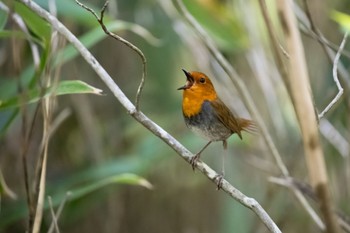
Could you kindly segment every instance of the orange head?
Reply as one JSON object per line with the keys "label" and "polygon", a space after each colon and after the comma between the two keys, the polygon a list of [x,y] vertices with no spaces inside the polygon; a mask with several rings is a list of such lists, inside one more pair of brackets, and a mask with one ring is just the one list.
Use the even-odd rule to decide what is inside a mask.
{"label": "orange head", "polygon": [[187,80],[186,84],[177,90],[183,90],[183,102],[182,104],[183,112],[186,117],[190,117],[195,115],[199,113],[201,109],[202,105],[205,100],[211,101],[217,99],[217,95],[213,85],[209,78],[204,74],[200,72],[195,71],[191,72],[188,72],[183,69],[184,74],[185,73]]}

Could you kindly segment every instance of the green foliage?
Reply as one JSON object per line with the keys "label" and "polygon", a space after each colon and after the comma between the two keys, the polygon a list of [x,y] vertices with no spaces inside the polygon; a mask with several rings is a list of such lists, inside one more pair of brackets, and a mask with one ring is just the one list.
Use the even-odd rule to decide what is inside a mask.
{"label": "green foliage", "polygon": [[183,2],[185,2],[188,9],[191,13],[206,30],[209,34],[216,42],[221,49],[225,51],[234,52],[241,49],[246,46],[246,39],[242,30],[241,24],[238,19],[232,11],[220,3],[213,1],[208,1],[207,4],[200,4],[199,1],[187,0]]}
{"label": "green foliage", "polygon": [[3,10],[0,9],[0,30],[3,30],[7,22],[8,17],[8,13]]}
{"label": "green foliage", "polygon": [[340,24],[343,29],[349,32],[350,30],[350,15],[337,11],[332,11],[331,16],[336,22]]}
{"label": "green foliage", "polygon": [[18,107],[22,104],[27,104],[34,103],[38,101],[43,98],[47,98],[47,97],[64,95],[71,94],[96,94],[100,95],[102,92],[102,90],[93,87],[86,83],[79,80],[71,80],[67,81],[60,81],[57,85],[51,86],[43,90],[38,88],[33,89],[27,92],[25,98],[25,102],[22,101],[23,97],[19,95],[7,100],[0,100],[0,110],[10,108]]}
{"label": "green foliage", "polygon": [[25,22],[29,29],[38,37],[42,40],[44,44],[41,45],[46,48],[49,46],[49,45],[51,37],[51,28],[49,24],[43,19],[29,9],[24,5],[16,1],[14,5],[15,5],[15,10],[22,18]]}

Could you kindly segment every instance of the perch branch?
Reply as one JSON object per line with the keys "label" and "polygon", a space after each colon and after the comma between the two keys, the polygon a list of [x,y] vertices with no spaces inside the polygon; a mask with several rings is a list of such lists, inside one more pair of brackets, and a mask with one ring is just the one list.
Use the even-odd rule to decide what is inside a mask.
{"label": "perch branch", "polygon": [[[117,99],[132,117],[155,135],[165,142],[185,160],[189,163],[193,154],[189,151],[173,137],[146,116],[135,107],[109,75],[92,55],[70,31],[59,21],[49,13],[34,2],[30,0],[19,0],[38,15],[46,20],[56,30],[70,42],[80,53],[85,60],[98,75],[101,79],[112,92]],[[222,190],[228,194],[243,205],[250,209],[255,213],[271,232],[281,232],[277,226],[267,213],[255,199],[246,196],[224,179],[222,182]],[[197,168],[213,182],[217,185],[218,180],[216,178],[218,174],[211,168],[201,161],[197,162]]]}
{"label": "perch branch", "polygon": [[95,17],[105,33],[109,36],[124,44],[128,47],[136,52],[140,57],[142,61],[142,65],[143,69],[142,72],[142,76],[140,84],[139,84],[135,99],[136,112],[137,111],[139,111],[139,107],[140,97],[144,86],[147,73],[146,66],[147,62],[146,58],[141,50],[130,42],[119,36],[109,31],[105,25],[103,21],[104,19],[104,14],[107,7],[109,3],[109,1],[107,0],[102,8],[100,14],[100,18],[94,10],[86,6],[77,0],[75,0],[77,4],[88,11],[95,16]]}

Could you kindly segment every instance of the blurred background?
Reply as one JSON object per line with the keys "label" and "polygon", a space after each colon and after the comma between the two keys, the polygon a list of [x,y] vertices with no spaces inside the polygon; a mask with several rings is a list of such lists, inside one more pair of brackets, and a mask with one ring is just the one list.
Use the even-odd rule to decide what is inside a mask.
{"label": "blurred background", "polygon": [[[63,200],[67,200],[58,221],[60,232],[123,232],[127,233],[150,232],[154,233],[237,232],[267,232],[266,228],[252,211],[242,206],[224,193],[216,190],[216,186],[198,171],[193,172],[191,166],[163,142],[130,117],[106,86],[84,60],[59,35],[45,34],[49,27],[43,20],[32,14],[19,2],[4,1],[8,12],[1,6],[0,27],[0,168],[1,192],[0,232],[25,232],[28,226],[28,211],[24,179],[23,154],[26,154],[30,190],[34,185],[44,127],[41,101],[23,105],[31,96],[31,90],[38,89],[45,76],[51,76],[58,82],[65,80],[81,80],[96,88],[103,89],[103,95],[83,94],[62,95],[56,98],[52,109],[52,121],[63,114],[63,119],[51,135],[47,156],[46,197],[51,196],[55,211]],[[141,97],[140,108],[144,113],[194,153],[200,150],[207,141],[193,134],[184,124],[181,110],[182,92],[175,90],[186,81],[181,69],[202,71],[210,76],[223,101],[238,115],[251,118],[230,79],[212,57],[199,37],[180,15],[171,0],[111,0],[107,9],[105,22],[112,31],[139,47],[147,58],[147,80]],[[248,88],[291,175],[302,182],[308,181],[300,133],[291,102],[274,61],[269,39],[258,2],[239,0],[184,0],[185,5],[237,71]],[[227,180],[248,196],[255,198],[284,232],[321,232],[290,190],[267,181],[270,176],[279,176],[280,172],[260,136],[244,134],[242,141],[234,135],[229,140],[229,155],[225,163]],[[116,40],[106,37],[94,17],[71,0],[56,1],[57,18],[83,42],[128,97],[133,101],[142,75],[142,61],[136,53]],[[349,121],[349,96],[350,78],[341,76],[344,96],[320,123],[320,132],[330,180],[330,187],[336,208],[350,214],[349,196],[350,192]],[[318,111],[322,111],[337,93],[332,74],[332,65],[321,45],[305,29],[302,35],[315,105]],[[342,28],[331,18],[332,12],[350,9],[349,0],[310,1],[309,6],[315,24],[333,46],[332,50],[336,52],[343,36]],[[214,143],[204,153],[202,159],[217,172],[221,170],[222,143]],[[137,175],[146,179],[154,187],[150,190],[148,185],[129,185],[133,182],[119,182],[103,185],[104,180],[126,173]],[[41,231],[47,233],[52,221],[49,206],[46,202]],[[29,29],[31,37],[24,37],[12,14],[20,15]],[[266,1],[274,25],[279,28],[275,1]],[[347,45],[342,58],[344,73],[348,74],[350,52]],[[95,0],[82,2],[99,12],[105,1]],[[39,62],[37,67],[28,39],[38,46]],[[38,4],[47,9],[55,1],[35,0]],[[304,13],[305,2],[299,1],[299,13]],[[53,36],[57,42],[56,47],[51,44]],[[302,29],[304,21],[301,16],[299,23]],[[311,205],[318,211],[317,205],[311,200]],[[281,41],[283,37],[277,28],[277,33]],[[72,198],[65,196],[70,190]]]}

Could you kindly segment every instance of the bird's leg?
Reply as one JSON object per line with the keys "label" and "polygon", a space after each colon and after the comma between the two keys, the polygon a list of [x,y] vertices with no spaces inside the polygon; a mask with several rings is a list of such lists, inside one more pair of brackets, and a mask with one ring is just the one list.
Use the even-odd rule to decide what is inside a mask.
{"label": "bird's leg", "polygon": [[192,166],[193,170],[195,170],[195,168],[196,164],[199,159],[202,152],[210,145],[212,141],[209,141],[200,151],[191,158],[190,163]]}
{"label": "bird's leg", "polygon": [[214,178],[218,180],[217,189],[217,190],[221,189],[223,180],[224,179],[225,171],[225,159],[227,152],[227,141],[225,140],[223,140],[223,144],[224,152],[222,158],[222,169],[221,174],[218,175]]}

